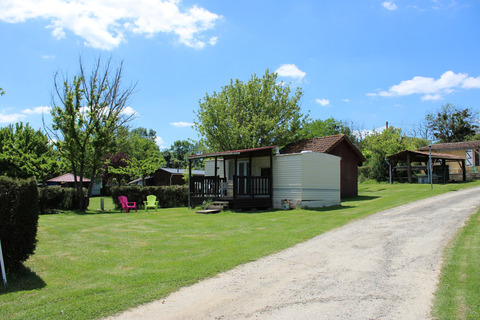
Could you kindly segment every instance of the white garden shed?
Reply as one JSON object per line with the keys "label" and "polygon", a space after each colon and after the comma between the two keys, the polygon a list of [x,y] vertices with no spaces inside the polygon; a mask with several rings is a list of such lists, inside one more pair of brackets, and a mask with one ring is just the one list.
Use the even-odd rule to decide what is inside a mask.
{"label": "white garden shed", "polygon": [[282,201],[288,200],[291,205],[314,208],[336,205],[340,205],[341,201],[340,197],[340,157],[324,153],[312,152],[307,152],[288,154],[281,154],[273,157],[273,207],[278,209],[282,208]]}

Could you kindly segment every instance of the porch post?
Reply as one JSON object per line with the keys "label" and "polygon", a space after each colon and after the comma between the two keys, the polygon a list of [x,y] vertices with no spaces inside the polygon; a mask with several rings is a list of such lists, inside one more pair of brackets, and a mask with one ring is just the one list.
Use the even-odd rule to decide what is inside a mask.
{"label": "porch post", "polygon": [[270,152],[270,167],[269,184],[269,188],[270,202],[270,206],[272,209],[274,205],[273,202],[273,154],[274,153]]}
{"label": "porch post", "polygon": [[412,177],[411,168],[410,155],[411,154],[407,153],[407,171],[408,179],[408,183],[412,183]]}
{"label": "porch post", "polygon": [[189,169],[189,184],[188,201],[188,205],[190,209],[191,207],[191,199],[192,181],[192,161],[193,160],[189,159],[189,165],[188,163]]}
{"label": "porch post", "polygon": [[389,183],[392,184],[393,182],[393,161],[391,158],[389,161]]}
{"label": "porch post", "polygon": [[233,195],[234,209],[236,208],[237,200],[237,179],[238,181],[237,172],[237,163],[238,157],[239,156],[235,155],[234,173],[233,180]]}
{"label": "porch post", "polygon": [[464,160],[463,159],[461,164],[462,170],[462,176],[464,183],[466,180],[466,161]]}
{"label": "porch post", "polygon": [[247,190],[251,197],[253,198],[252,182],[253,182],[249,177],[253,177],[252,168],[252,154],[250,151],[249,156],[249,162],[248,171],[249,171],[247,175],[248,179],[247,177],[246,183],[247,181]]}
{"label": "porch post", "polygon": [[217,177],[218,173],[217,172],[217,158],[218,158],[216,155],[214,166],[215,166],[214,173],[214,191],[215,195],[218,195],[219,191],[219,187]]}

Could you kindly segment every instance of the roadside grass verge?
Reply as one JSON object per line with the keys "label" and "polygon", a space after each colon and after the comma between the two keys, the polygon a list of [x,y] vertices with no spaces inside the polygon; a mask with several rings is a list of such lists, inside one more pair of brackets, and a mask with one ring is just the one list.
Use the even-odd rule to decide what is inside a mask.
{"label": "roadside grass verge", "polygon": [[436,185],[432,191],[429,185],[387,184],[365,183],[360,185],[358,197],[343,201],[341,206],[313,210],[224,212],[216,215],[200,215],[186,208],[160,209],[156,212],[119,213],[112,206],[106,212],[99,212],[99,198],[92,198],[88,212],[80,214],[72,212],[41,216],[39,221],[38,242],[36,252],[25,264],[25,269],[19,273],[8,277],[9,284],[7,288],[0,288],[0,319],[97,319],[163,297],[176,290],[239,265],[279,251],[349,222],[382,210],[420,199],[451,191],[480,185],[479,181],[458,184]]}
{"label": "roadside grass verge", "polygon": [[432,314],[435,319],[480,319],[480,210],[476,214],[472,216],[466,224],[458,233],[446,249],[444,255],[445,260],[442,269],[439,286],[435,295],[434,306],[432,310]]}

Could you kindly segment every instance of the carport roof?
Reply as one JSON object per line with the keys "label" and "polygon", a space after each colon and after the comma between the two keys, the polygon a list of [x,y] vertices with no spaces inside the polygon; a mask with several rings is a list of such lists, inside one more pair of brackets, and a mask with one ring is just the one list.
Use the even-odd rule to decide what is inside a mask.
{"label": "carport roof", "polygon": [[[389,160],[406,160],[408,154],[411,162],[424,161],[430,157],[430,153],[428,152],[418,151],[407,150],[391,155],[386,158]],[[431,159],[442,159],[455,161],[456,160],[465,160],[465,157],[450,154],[442,153],[431,153]]]}

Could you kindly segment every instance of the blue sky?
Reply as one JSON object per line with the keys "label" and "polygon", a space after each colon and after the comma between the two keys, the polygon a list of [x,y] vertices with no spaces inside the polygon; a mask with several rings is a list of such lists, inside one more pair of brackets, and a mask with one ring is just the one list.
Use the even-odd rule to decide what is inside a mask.
{"label": "blue sky", "polygon": [[0,85],[7,93],[0,97],[0,127],[19,121],[28,122],[35,128],[42,128],[42,110],[48,123],[54,73],[59,72],[74,74],[78,69],[80,55],[88,67],[96,57],[112,58],[115,63],[124,61],[124,83],[137,82],[137,91],[132,97],[129,109],[137,113],[131,126],[151,128],[157,132],[159,146],[168,147],[177,139],[198,139],[197,133],[191,127],[199,101],[208,93],[218,91],[232,79],[248,80],[252,74],[262,75],[267,68],[278,73],[280,80],[305,91],[301,104],[302,110],[314,119],[334,118],[353,124],[355,129],[376,129],[388,123],[409,132],[429,114],[447,103],[478,110],[480,97],[480,2],[475,0],[398,0],[394,1],[364,0],[319,1],[315,0],[257,0],[253,1],[175,0],[0,0]]}

